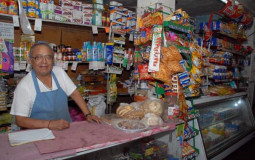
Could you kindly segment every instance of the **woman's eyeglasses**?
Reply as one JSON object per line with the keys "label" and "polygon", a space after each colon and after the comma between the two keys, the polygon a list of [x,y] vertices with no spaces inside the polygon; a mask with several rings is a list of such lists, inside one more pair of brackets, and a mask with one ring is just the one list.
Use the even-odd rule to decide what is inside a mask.
{"label": "woman's eyeglasses", "polygon": [[48,61],[53,61],[53,56],[51,55],[46,55],[44,56],[38,55],[30,58],[33,58],[36,62],[40,62],[44,59],[46,59]]}

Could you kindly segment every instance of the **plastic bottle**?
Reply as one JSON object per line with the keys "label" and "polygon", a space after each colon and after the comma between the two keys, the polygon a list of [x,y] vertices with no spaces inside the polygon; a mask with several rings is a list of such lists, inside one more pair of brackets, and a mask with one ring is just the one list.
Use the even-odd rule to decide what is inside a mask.
{"label": "plastic bottle", "polygon": [[82,51],[82,60],[84,63],[87,59],[87,42],[83,42],[83,47],[81,53]]}
{"label": "plastic bottle", "polygon": [[106,43],[103,43],[104,47],[103,48],[103,55],[105,61],[106,59],[107,54],[106,49]]}
{"label": "plastic bottle", "polygon": [[100,42],[99,41],[97,45],[98,49],[98,61],[103,61],[104,57],[103,59],[104,53],[104,48],[102,47],[102,43]]}
{"label": "plastic bottle", "polygon": [[93,54],[92,47],[89,41],[87,43],[87,61],[92,61],[93,59]]}
{"label": "plastic bottle", "polygon": [[98,59],[98,50],[96,42],[94,40],[93,45],[93,49],[92,47],[93,51],[93,61],[97,61]]}

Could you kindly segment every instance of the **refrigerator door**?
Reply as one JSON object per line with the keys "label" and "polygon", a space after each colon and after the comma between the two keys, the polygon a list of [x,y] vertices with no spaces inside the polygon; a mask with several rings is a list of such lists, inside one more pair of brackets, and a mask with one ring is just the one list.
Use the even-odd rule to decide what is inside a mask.
{"label": "refrigerator door", "polygon": [[246,95],[239,96],[228,96],[224,99],[205,102],[200,104],[199,103],[195,104],[195,108],[199,109],[200,115],[198,121],[203,141],[207,155],[208,159],[210,159],[218,155],[225,150],[235,144],[243,138],[250,134],[254,131],[254,121],[250,106]]}

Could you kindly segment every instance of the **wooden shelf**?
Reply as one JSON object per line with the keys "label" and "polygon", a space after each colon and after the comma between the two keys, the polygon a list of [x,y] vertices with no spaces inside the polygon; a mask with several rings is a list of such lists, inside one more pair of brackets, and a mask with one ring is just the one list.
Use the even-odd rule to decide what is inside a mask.
{"label": "wooden shelf", "polygon": [[[71,25],[78,26],[91,27],[96,25],[91,25],[81,24],[70,22],[64,22],[52,20],[47,20],[43,19],[42,22],[46,22],[51,23],[60,24]],[[0,13],[0,18],[4,20],[12,20],[13,15],[3,14]],[[29,20],[36,21],[34,20],[38,18],[32,18],[28,17]],[[103,28],[103,29],[106,27],[102,26],[97,26],[97,28]]]}

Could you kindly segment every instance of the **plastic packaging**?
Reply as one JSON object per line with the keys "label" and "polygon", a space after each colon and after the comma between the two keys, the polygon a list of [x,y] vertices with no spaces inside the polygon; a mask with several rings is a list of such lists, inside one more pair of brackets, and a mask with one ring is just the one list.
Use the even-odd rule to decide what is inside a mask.
{"label": "plastic packaging", "polygon": [[164,104],[163,115],[162,117],[165,122],[169,122],[170,121],[174,122],[177,121],[178,111],[179,110],[178,105],[177,93],[171,92],[166,92],[165,95],[165,100]]}
{"label": "plastic packaging", "polygon": [[98,59],[98,48],[96,43],[94,40],[93,44],[92,53],[93,51],[92,55],[93,53],[93,59],[92,57],[93,61],[97,61]]}
{"label": "plastic packaging", "polygon": [[29,35],[34,35],[34,31],[33,31],[26,15],[21,2],[22,1],[18,0],[19,8],[19,12],[20,22],[22,30],[23,33]]}
{"label": "plastic packaging", "polygon": [[87,61],[92,61],[93,59],[93,52],[92,47],[89,41],[87,43]]}
{"label": "plastic packaging", "polygon": [[130,133],[139,132],[143,131],[149,127],[145,124],[144,123],[144,122],[137,120],[132,120],[120,119],[122,120],[117,120],[114,122],[114,126],[118,129],[123,130],[125,132]]}

